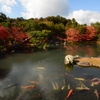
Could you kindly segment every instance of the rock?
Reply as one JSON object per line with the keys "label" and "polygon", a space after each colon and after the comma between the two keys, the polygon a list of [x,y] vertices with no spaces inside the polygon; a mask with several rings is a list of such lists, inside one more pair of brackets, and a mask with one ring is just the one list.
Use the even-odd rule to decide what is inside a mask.
{"label": "rock", "polygon": [[65,64],[69,64],[69,65],[73,64],[74,57],[71,55],[66,55],[65,58],[64,62]]}
{"label": "rock", "polygon": [[73,65],[76,61],[76,59],[80,58],[78,55],[74,56],[70,55],[66,55],[65,58],[64,63],[68,65]]}
{"label": "rock", "polygon": [[100,68],[100,58],[96,58],[90,57],[92,58],[81,58],[77,59],[77,61],[76,65],[78,65],[84,67],[93,67]]}
{"label": "rock", "polygon": [[80,66],[90,67],[92,65],[88,62],[84,61],[80,61],[80,62],[75,63]]}

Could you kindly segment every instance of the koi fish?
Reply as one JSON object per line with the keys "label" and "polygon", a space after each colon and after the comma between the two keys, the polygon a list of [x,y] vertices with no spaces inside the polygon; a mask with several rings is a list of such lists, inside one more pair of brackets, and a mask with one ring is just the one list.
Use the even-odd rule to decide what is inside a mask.
{"label": "koi fish", "polygon": [[82,78],[75,78],[73,79],[84,81],[86,79]]}
{"label": "koi fish", "polygon": [[72,88],[71,91],[70,89],[67,95],[66,98],[67,99],[70,97],[74,90]]}
{"label": "koi fish", "polygon": [[35,67],[38,69],[46,69],[43,67]]}
{"label": "koi fish", "polygon": [[97,100],[99,100],[99,94],[96,88],[94,92],[96,94]]}
{"label": "koi fish", "polygon": [[55,91],[56,89],[56,87],[54,83],[52,82],[51,82],[54,89]]}
{"label": "koi fish", "polygon": [[93,83],[96,85],[100,84],[100,81],[98,81]]}
{"label": "koi fish", "polygon": [[36,87],[37,86],[31,85],[27,86],[23,87],[25,86],[21,86],[21,88],[26,89],[32,89]]}
{"label": "koi fish", "polygon": [[38,76],[42,79],[47,79],[45,78],[41,75]]}
{"label": "koi fish", "polygon": [[70,89],[70,84],[68,84],[68,89]]}
{"label": "koi fish", "polygon": [[58,83],[56,81],[55,84],[58,91],[59,88]]}
{"label": "koi fish", "polygon": [[100,79],[100,78],[93,78],[93,79],[89,81],[99,81]]}
{"label": "koi fish", "polygon": [[30,81],[30,83],[37,84],[41,84],[38,82],[34,81]]}
{"label": "koi fish", "polygon": [[81,87],[86,88],[88,88],[84,85],[86,84],[83,84],[80,80]]}
{"label": "koi fish", "polygon": [[93,83],[92,81],[91,86],[94,86],[94,82]]}
{"label": "koi fish", "polygon": [[53,86],[54,90],[58,90],[59,88],[58,83],[56,81],[55,84],[52,82],[51,82]]}
{"label": "koi fish", "polygon": [[63,85],[61,88],[61,90],[65,90],[64,89],[66,86],[67,85]]}
{"label": "koi fish", "polygon": [[90,90],[90,88],[86,87],[87,88],[80,87],[76,87],[77,90]]}

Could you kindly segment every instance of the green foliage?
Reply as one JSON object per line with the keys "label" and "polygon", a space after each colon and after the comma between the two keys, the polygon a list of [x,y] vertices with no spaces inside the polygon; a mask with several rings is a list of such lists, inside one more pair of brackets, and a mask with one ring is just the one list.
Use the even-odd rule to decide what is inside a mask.
{"label": "green foliage", "polygon": [[77,28],[79,25],[75,19],[73,17],[72,20],[68,19],[68,23],[66,25],[66,29],[71,28]]}
{"label": "green foliage", "polygon": [[78,29],[79,30],[79,34],[82,35],[82,34],[86,34],[87,28],[81,25]]}
{"label": "green foliage", "polygon": [[[65,28],[63,24],[61,23],[59,24],[55,24],[54,33],[55,31],[55,36],[64,37]],[[63,33],[63,34],[62,35],[62,33]]]}
{"label": "green foliage", "polygon": [[97,41],[100,41],[100,34],[97,34]]}
{"label": "green foliage", "polygon": [[38,29],[41,31],[47,29],[47,25],[45,23],[41,22],[39,22],[38,25]]}
{"label": "green foliage", "polygon": [[95,22],[97,23],[91,23],[91,26],[95,27],[97,30],[97,34],[100,34],[100,22]]}
{"label": "green foliage", "polygon": [[9,22],[4,22],[0,23],[0,25],[4,26],[5,27],[11,27],[11,23]]}
{"label": "green foliage", "polygon": [[43,30],[41,31],[32,31],[28,34],[31,36],[33,36],[30,41],[31,42],[35,44],[39,44],[46,41],[46,38],[49,37],[49,36],[51,32],[50,30]]}
{"label": "green foliage", "polygon": [[54,23],[54,24],[58,24],[61,23],[65,25],[66,25],[67,21],[68,23],[67,19],[58,15],[56,16],[50,16],[46,18],[47,20]]}
{"label": "green foliage", "polygon": [[7,18],[5,14],[1,12],[0,13],[0,22],[5,22]]}

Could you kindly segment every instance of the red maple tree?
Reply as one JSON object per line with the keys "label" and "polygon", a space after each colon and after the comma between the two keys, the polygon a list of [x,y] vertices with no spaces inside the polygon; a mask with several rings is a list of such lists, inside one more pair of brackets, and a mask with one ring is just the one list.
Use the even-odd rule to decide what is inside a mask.
{"label": "red maple tree", "polygon": [[67,41],[71,42],[74,41],[79,41],[79,36],[78,38],[79,31],[77,29],[73,28],[69,28],[65,33],[67,38]]}
{"label": "red maple tree", "polygon": [[9,40],[12,44],[13,45],[15,43],[19,43],[23,41],[27,38],[28,38],[28,35],[24,32],[23,31],[23,27],[18,27],[18,28],[13,26],[9,28],[6,28],[2,26],[0,26],[0,44],[7,45],[5,44],[9,43]]}
{"label": "red maple tree", "polygon": [[81,41],[85,41],[94,40],[96,36],[97,32],[96,33],[96,28],[95,28],[91,26],[82,26],[87,28],[86,32],[80,35],[79,32],[79,30],[74,28],[70,28],[65,32],[66,36],[67,39],[65,40],[70,42]]}

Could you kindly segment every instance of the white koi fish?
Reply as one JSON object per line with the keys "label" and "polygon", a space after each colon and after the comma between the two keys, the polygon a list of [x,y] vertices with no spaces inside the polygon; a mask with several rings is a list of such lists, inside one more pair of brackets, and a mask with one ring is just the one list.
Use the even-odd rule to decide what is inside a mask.
{"label": "white koi fish", "polygon": [[93,83],[92,81],[91,86],[94,86],[94,82]]}
{"label": "white koi fish", "polygon": [[54,90],[58,90],[59,88],[58,83],[56,81],[55,83],[51,82],[54,89]]}
{"label": "white koi fish", "polygon": [[63,85],[61,88],[61,90],[65,90],[64,89],[66,86],[67,85]]}
{"label": "white koi fish", "polygon": [[96,94],[97,100],[99,100],[99,94],[96,88],[94,92]]}
{"label": "white koi fish", "polygon": [[70,84],[68,84],[68,89],[70,89]]}

